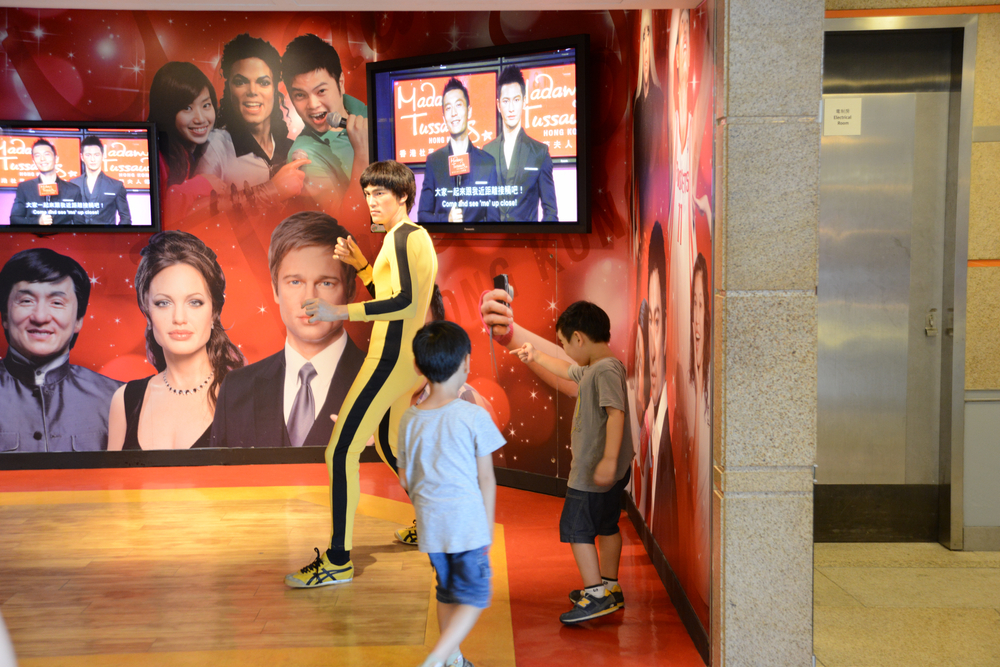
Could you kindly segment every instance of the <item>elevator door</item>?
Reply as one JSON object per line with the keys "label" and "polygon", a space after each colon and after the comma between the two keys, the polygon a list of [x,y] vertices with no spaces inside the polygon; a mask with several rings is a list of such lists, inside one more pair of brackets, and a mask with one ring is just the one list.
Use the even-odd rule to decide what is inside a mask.
{"label": "elevator door", "polygon": [[[861,100],[861,135],[823,137],[821,149],[819,319],[819,401],[817,482],[833,484],[937,484],[941,358],[943,250],[946,198],[949,92],[879,93],[849,96]],[[825,110],[847,96],[824,95]]]}
{"label": "elevator door", "polygon": [[942,344],[950,330],[953,300],[947,296],[948,247],[954,237],[955,149],[961,94],[962,34],[958,29],[826,32],[824,66],[824,114],[853,105],[861,111],[851,135],[823,135],[821,153],[818,315],[819,320],[816,533],[820,541],[895,541],[940,539],[940,467],[949,461],[941,446],[943,385],[947,389],[951,371],[943,368]]}

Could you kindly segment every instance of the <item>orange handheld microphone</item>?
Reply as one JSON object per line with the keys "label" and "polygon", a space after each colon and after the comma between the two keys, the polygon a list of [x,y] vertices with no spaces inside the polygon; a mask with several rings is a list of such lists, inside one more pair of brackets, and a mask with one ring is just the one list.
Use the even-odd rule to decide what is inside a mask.
{"label": "orange handheld microphone", "polygon": [[460,187],[462,180],[462,176],[471,172],[471,166],[469,154],[465,154],[453,155],[448,156],[449,176],[458,178],[457,183]]}
{"label": "orange handheld microphone", "polygon": [[468,174],[471,170],[471,166],[469,154],[465,153],[466,154],[450,155],[448,164],[450,176],[458,176]]}
{"label": "orange handheld microphone", "polygon": [[38,183],[39,196],[58,196],[58,183],[54,183],[48,184]]}

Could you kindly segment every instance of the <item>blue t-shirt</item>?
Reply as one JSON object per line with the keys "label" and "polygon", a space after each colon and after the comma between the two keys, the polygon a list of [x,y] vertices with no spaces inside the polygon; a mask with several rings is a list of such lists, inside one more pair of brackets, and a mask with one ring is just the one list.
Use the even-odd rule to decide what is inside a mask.
{"label": "blue t-shirt", "polygon": [[491,533],[478,480],[477,457],[488,456],[505,444],[505,440],[485,409],[462,400],[454,400],[439,408],[428,410],[412,407],[400,418],[400,444],[396,465],[404,471],[410,497],[415,509],[419,531],[419,550],[428,553],[459,553],[489,545]]}

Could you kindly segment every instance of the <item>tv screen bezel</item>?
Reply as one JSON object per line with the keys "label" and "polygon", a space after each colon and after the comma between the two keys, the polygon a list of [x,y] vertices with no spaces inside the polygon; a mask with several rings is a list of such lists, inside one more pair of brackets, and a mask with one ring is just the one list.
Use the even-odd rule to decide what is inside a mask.
{"label": "tv screen bezel", "polygon": [[417,222],[429,232],[453,234],[586,234],[591,232],[589,151],[590,141],[589,113],[590,97],[588,89],[589,34],[576,34],[562,37],[436,54],[422,55],[366,63],[369,142],[369,156],[371,163],[378,160],[377,118],[379,113],[376,92],[376,76],[385,73],[441,67],[443,72],[450,66],[500,58],[512,58],[552,52],[569,48],[575,49],[576,82],[577,152],[576,159],[577,221],[555,223],[532,221],[489,223],[433,223]]}
{"label": "tv screen bezel", "polygon": [[140,121],[58,121],[36,120],[0,120],[0,134],[7,128],[28,129],[39,129],[38,138],[45,138],[45,130],[94,130],[98,132],[102,130],[145,130],[149,147],[150,201],[150,226],[84,224],[76,225],[0,225],[0,233],[29,233],[39,235],[50,235],[60,233],[133,233],[153,234],[162,230],[159,184],[159,156],[156,125],[152,122]]}

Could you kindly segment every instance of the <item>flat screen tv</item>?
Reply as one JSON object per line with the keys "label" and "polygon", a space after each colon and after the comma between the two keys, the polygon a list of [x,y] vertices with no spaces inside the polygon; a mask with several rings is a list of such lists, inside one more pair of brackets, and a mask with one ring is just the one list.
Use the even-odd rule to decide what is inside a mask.
{"label": "flat screen tv", "polygon": [[23,121],[0,121],[0,232],[13,231],[44,233],[63,231],[82,232],[157,232],[160,227],[157,191],[157,158],[154,126],[150,123],[126,123]]}
{"label": "flat screen tv", "polygon": [[587,34],[562,38],[370,63],[367,67],[370,155],[372,160],[394,159],[408,165],[417,177],[417,198],[410,216],[431,232],[468,233],[586,233],[590,231],[588,149]]}

